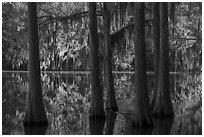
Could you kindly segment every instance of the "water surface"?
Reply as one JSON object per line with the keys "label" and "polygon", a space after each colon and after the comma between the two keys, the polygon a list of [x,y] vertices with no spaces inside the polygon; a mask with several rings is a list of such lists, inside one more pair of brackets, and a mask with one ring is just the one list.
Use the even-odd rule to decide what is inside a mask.
{"label": "water surface", "polygon": [[[107,117],[106,121],[89,121],[88,116],[88,112],[90,105],[90,80],[91,78],[89,73],[77,74],[49,73],[41,73],[42,82],[43,96],[46,111],[49,123],[48,128],[40,128],[47,134],[69,134],[73,135],[90,134],[113,134],[120,135],[127,134],[125,135],[134,134],[202,134],[201,127],[201,113],[202,109],[195,110],[195,109],[189,112],[178,112],[180,105],[179,103],[173,103],[175,111],[175,115],[174,119],[169,119],[163,120],[153,119],[154,124],[154,128],[150,129],[138,129],[133,127],[133,118],[131,114],[133,110],[134,77],[134,74],[122,73],[114,73],[114,80],[116,97],[120,111],[120,113],[106,112]],[[28,91],[28,73],[10,73],[6,72],[2,74],[2,134],[23,134],[28,133],[28,130],[33,132],[40,131],[39,129],[24,129],[23,124],[23,120],[25,115],[26,101]],[[172,102],[175,94],[180,90],[178,84],[182,79],[178,76],[170,75],[170,94],[171,92]],[[150,99],[151,100],[154,83],[153,80],[153,75],[149,74],[148,77],[148,88]],[[106,95],[105,90],[103,95]],[[124,114],[129,112],[130,114]]]}

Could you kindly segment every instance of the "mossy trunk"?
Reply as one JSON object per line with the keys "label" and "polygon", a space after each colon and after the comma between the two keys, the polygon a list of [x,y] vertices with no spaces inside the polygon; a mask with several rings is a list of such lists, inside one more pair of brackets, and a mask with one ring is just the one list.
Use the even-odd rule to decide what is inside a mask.
{"label": "mossy trunk", "polygon": [[152,126],[152,122],[150,110],[149,102],[147,85],[146,66],[146,60],[145,37],[145,25],[144,27],[145,17],[144,10],[145,6],[144,3],[135,3],[135,23],[134,28],[135,48],[135,98],[134,115],[134,119],[135,125],[139,126],[140,127],[147,127]]}
{"label": "mossy trunk", "polygon": [[105,72],[106,74],[104,75],[105,77],[106,86],[107,90],[106,107],[106,109],[116,111],[118,110],[117,102],[116,102],[114,86],[112,71],[112,53],[110,37],[110,14],[108,9],[106,5],[106,3],[104,3],[104,13],[103,15],[104,19],[105,35],[104,33],[105,50]]}
{"label": "mossy trunk", "polygon": [[159,52],[160,48],[159,50],[160,44],[160,27],[159,10],[159,4],[160,3],[156,2],[154,3],[153,4],[153,8],[152,6],[153,14],[153,32],[154,48],[154,86],[153,95],[151,103],[151,111],[153,108],[155,103],[155,99],[157,94],[158,83],[159,69]]}
{"label": "mossy trunk", "polygon": [[159,71],[158,88],[155,103],[152,114],[155,116],[161,117],[165,117],[172,116],[174,115],[173,110],[173,109],[170,97],[169,88],[169,66],[168,39],[168,8],[167,3],[160,3],[160,54]]}
{"label": "mossy trunk", "polygon": [[89,119],[100,119],[105,118],[104,104],[103,99],[103,95],[102,91],[101,82],[100,77],[101,79],[99,63],[99,47],[98,38],[97,27],[96,8],[96,4],[92,2],[90,2],[89,5],[89,26],[90,36],[89,40],[91,61],[91,98],[90,115]]}
{"label": "mossy trunk", "polygon": [[40,70],[39,50],[38,34],[37,19],[36,3],[28,3],[28,19],[29,25],[28,23],[29,33],[29,80],[28,103],[28,107],[26,113],[26,115],[24,121],[24,125],[32,126],[39,125],[47,125],[48,121],[47,120],[44,106],[43,101],[42,92]]}

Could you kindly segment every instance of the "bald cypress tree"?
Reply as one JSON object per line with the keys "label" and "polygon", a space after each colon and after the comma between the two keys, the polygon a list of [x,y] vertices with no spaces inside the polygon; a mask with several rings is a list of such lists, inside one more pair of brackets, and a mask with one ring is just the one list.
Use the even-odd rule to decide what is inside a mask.
{"label": "bald cypress tree", "polygon": [[29,25],[28,23],[29,35],[29,82],[28,101],[28,107],[26,113],[25,119],[24,120],[24,124],[25,126],[42,125],[47,125],[48,122],[47,121],[45,110],[43,102],[42,91],[41,82],[40,69],[39,50],[38,32],[37,19],[37,14],[36,3],[28,3],[28,19]]}
{"label": "bald cypress tree", "polygon": [[110,35],[110,13],[107,6],[107,3],[104,3],[104,9],[103,13],[104,23],[104,33],[105,51],[105,78],[107,90],[106,108],[106,109],[116,111],[118,110],[117,102],[116,101],[115,94],[112,71],[112,51]]}
{"label": "bald cypress tree", "polygon": [[145,15],[144,10],[145,6],[144,3],[135,3],[135,20],[134,29],[135,49],[135,97],[134,102],[135,100],[134,111],[134,119],[136,126],[143,127],[145,127],[152,126],[152,122],[150,109],[148,95],[147,83],[146,68],[146,60],[145,37],[145,25],[144,27],[145,21]]}
{"label": "bald cypress tree", "polygon": [[160,3],[160,49],[159,72],[158,85],[157,94],[156,98],[155,103],[152,114],[155,116],[163,117],[172,116],[174,115],[173,111],[173,107],[171,102],[169,90],[169,55],[168,42],[169,42],[168,38],[169,34],[168,29],[168,7],[167,3]]}
{"label": "bald cypress tree", "polygon": [[154,86],[153,95],[151,103],[151,109],[153,109],[155,103],[155,99],[157,94],[158,83],[159,69],[159,58],[160,42],[160,23],[159,8],[159,4],[158,2],[154,2],[152,7],[153,13],[153,33],[154,49]]}
{"label": "bald cypress tree", "polygon": [[100,120],[101,119],[105,118],[105,115],[103,97],[102,90],[100,78],[101,77],[100,73],[99,60],[99,46],[97,29],[97,25],[96,10],[96,4],[92,2],[90,2],[89,5],[89,13],[88,11],[89,17],[89,29],[90,33],[89,44],[90,48],[91,64],[91,98],[90,115],[90,119]]}

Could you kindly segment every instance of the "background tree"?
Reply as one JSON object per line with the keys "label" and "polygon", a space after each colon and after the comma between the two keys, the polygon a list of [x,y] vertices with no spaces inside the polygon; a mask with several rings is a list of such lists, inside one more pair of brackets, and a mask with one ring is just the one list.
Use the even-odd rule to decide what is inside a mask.
{"label": "background tree", "polygon": [[90,39],[89,43],[90,48],[91,64],[91,98],[90,115],[90,119],[100,119],[98,120],[105,118],[104,106],[102,89],[101,84],[100,76],[99,61],[99,48],[98,37],[97,28],[96,9],[96,4],[91,2],[90,4],[89,2],[89,17],[90,23],[89,21]]}
{"label": "background tree", "polygon": [[134,28],[135,48],[135,97],[134,102],[135,100],[134,111],[134,117],[135,123],[139,126],[152,126],[151,112],[150,111],[148,95],[147,83],[146,68],[146,60],[145,37],[145,28],[144,24],[145,20],[145,14],[144,10],[145,6],[144,3],[135,3],[135,21]]}
{"label": "background tree", "polygon": [[47,125],[48,121],[47,120],[44,106],[43,101],[42,92],[40,70],[39,51],[38,33],[37,18],[37,14],[36,3],[28,3],[28,8],[29,36],[29,82],[28,101],[28,107],[27,109],[25,118],[24,123],[25,126],[36,125]]}
{"label": "background tree", "polygon": [[169,53],[168,42],[169,44],[168,38],[169,34],[168,33],[168,7],[167,3],[160,3],[160,49],[159,72],[158,87],[156,99],[153,111],[153,115],[160,116],[164,116],[164,117],[168,116],[172,116],[174,115],[173,108],[170,97],[169,90]]}
{"label": "background tree", "polygon": [[105,81],[107,90],[106,107],[106,108],[117,112],[118,108],[115,96],[114,84],[112,72],[112,63],[113,65],[112,58],[112,54],[113,50],[111,45],[110,32],[110,13],[108,9],[107,3],[104,3],[103,17],[104,21],[104,33],[105,57],[105,73],[107,73],[103,76],[105,76]]}

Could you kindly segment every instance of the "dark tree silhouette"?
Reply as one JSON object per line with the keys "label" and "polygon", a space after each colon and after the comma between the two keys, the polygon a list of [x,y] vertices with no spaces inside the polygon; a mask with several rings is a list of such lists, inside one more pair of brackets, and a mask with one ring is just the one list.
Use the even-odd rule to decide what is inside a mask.
{"label": "dark tree silhouette", "polygon": [[153,13],[153,33],[154,49],[154,88],[153,95],[151,103],[151,109],[153,109],[155,102],[155,100],[157,92],[158,84],[159,68],[159,55],[160,39],[160,27],[159,10],[159,4],[158,2],[154,2],[152,7]]}
{"label": "dark tree silhouette", "polygon": [[135,22],[134,27],[135,51],[135,97],[134,116],[135,124],[141,127],[145,127],[152,126],[152,122],[150,109],[148,95],[147,83],[146,68],[146,60],[145,37],[145,28],[144,24],[145,20],[144,13],[144,3],[135,3]]}
{"label": "dark tree silhouette", "polygon": [[171,102],[169,90],[169,64],[168,45],[168,7],[167,3],[160,3],[160,55],[159,70],[158,87],[157,94],[156,98],[155,103],[152,114],[155,116],[163,117],[172,116],[174,115],[173,111],[173,107]]}
{"label": "dark tree silhouette", "polygon": [[89,27],[90,33],[89,44],[90,48],[91,64],[91,98],[90,115],[90,119],[98,119],[105,118],[104,104],[103,100],[103,96],[101,84],[100,77],[101,77],[100,72],[99,65],[99,47],[98,38],[97,27],[96,8],[96,4],[92,2],[90,3],[89,4]]}
{"label": "dark tree silhouette", "polygon": [[113,80],[112,69],[112,50],[110,38],[110,14],[107,6],[105,2],[104,5],[104,12],[103,16],[104,20],[104,33],[105,51],[105,73],[107,73],[103,76],[105,76],[105,79],[107,90],[106,108],[107,109],[115,111],[119,110],[118,109],[117,102],[116,102],[114,86]]}
{"label": "dark tree silhouette", "polygon": [[24,121],[24,125],[26,126],[41,125],[47,125],[48,122],[47,121],[45,110],[43,102],[42,93],[41,81],[40,70],[39,51],[38,31],[37,20],[37,14],[36,7],[36,3],[28,3],[28,19],[29,25],[28,23],[29,33],[29,84],[28,103],[28,107]]}

